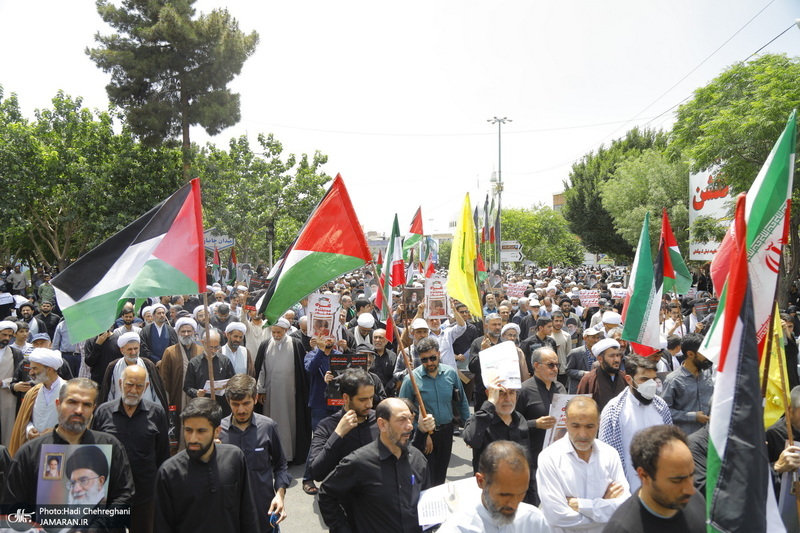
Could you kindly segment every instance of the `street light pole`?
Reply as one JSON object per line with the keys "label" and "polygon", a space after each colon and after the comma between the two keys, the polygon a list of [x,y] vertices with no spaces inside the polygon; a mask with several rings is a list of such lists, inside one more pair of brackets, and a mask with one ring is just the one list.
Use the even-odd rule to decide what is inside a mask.
{"label": "street light pole", "polygon": [[487,119],[487,122],[498,125],[498,167],[496,187],[497,193],[497,215],[498,219],[497,227],[497,231],[495,236],[496,240],[496,244],[497,262],[499,267],[501,260],[501,224],[500,220],[501,208],[501,198],[503,189],[501,167],[502,169],[502,161],[501,150],[502,146],[501,141],[502,136],[501,125],[513,121],[512,119],[508,119],[507,117],[499,118],[496,116],[491,119]]}

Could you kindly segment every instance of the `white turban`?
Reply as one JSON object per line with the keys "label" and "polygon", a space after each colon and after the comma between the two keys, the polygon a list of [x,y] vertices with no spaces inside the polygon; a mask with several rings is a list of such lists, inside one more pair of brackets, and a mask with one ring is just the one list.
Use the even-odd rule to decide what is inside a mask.
{"label": "white turban", "polygon": [[144,317],[147,313],[151,313],[151,315],[153,310],[152,306],[147,306],[141,309],[141,316]]}
{"label": "white turban", "polygon": [[117,343],[119,348],[123,348],[127,344],[133,342],[139,343],[141,342],[139,334],[135,332],[126,332],[118,337]]}
{"label": "white turban", "polygon": [[375,320],[372,314],[368,313],[363,313],[359,315],[357,320],[358,326],[365,328],[371,328],[375,325]]}
{"label": "white turban", "polygon": [[246,332],[246,327],[244,323],[240,322],[230,322],[225,329],[225,333],[227,334],[234,330],[240,331],[241,333],[245,334]]}
{"label": "white turban", "polygon": [[619,325],[623,322],[620,314],[612,311],[606,311],[602,316],[602,322],[606,324]]}
{"label": "white turban", "polygon": [[282,317],[277,320],[277,321],[274,325],[285,329],[289,329],[291,328],[291,324],[290,323],[286,318]]}
{"label": "white turban", "polygon": [[619,348],[620,346],[616,340],[607,338],[596,343],[592,348],[592,352],[596,358],[600,356],[603,352],[610,348]]}
{"label": "white turban", "polygon": [[204,306],[197,306],[193,311],[193,313],[192,313],[195,319],[199,318],[198,317],[199,312],[203,311],[204,310]]}
{"label": "white turban", "polygon": [[167,312],[167,308],[162,304],[159,303],[152,306],[151,305],[151,310],[154,314],[156,311],[156,310],[160,308]]}
{"label": "white turban", "polygon": [[58,351],[45,348],[35,348],[31,353],[29,358],[30,362],[57,369],[61,368],[63,362],[60,351]]}
{"label": "white turban", "polygon": [[175,330],[179,332],[180,328],[185,325],[190,325],[196,332],[198,325],[197,327],[197,322],[193,319],[189,317],[182,317],[177,320],[175,324]]}
{"label": "white turban", "polygon": [[504,326],[503,327],[501,331],[501,335],[504,335],[508,330],[513,329],[519,334],[521,331],[520,326],[515,323],[509,323]]}
{"label": "white turban", "polygon": [[4,330],[9,329],[13,330],[14,333],[16,333],[18,328],[17,324],[13,321],[3,320],[4,321],[0,321],[0,331]]}

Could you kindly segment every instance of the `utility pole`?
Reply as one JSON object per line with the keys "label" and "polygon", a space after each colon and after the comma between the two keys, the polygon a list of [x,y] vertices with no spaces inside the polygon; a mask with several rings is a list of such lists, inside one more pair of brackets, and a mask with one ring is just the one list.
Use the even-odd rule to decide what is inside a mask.
{"label": "utility pole", "polygon": [[498,168],[496,184],[497,202],[497,215],[498,219],[496,235],[495,234],[496,244],[496,254],[498,266],[501,264],[501,224],[500,220],[501,208],[501,198],[503,189],[501,168],[502,170],[502,158],[501,154],[502,142],[501,144],[502,134],[501,128],[504,123],[512,122],[512,119],[508,119],[507,117],[499,118],[496,116],[491,119],[487,119],[487,122],[498,125]]}

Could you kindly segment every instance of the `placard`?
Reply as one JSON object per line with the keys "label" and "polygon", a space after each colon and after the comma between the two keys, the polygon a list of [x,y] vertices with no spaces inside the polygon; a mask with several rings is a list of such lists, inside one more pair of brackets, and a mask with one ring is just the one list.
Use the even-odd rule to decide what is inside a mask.
{"label": "placard", "polygon": [[627,289],[623,288],[611,288],[610,291],[612,299],[624,299],[627,295]]}
{"label": "placard", "polygon": [[581,305],[585,307],[598,307],[599,305],[600,291],[592,289],[593,290],[579,290],[579,297]]}
{"label": "placard", "polygon": [[479,360],[481,368],[483,382],[487,384],[491,383],[496,377],[500,377],[502,386],[508,389],[521,389],[520,363],[516,345],[513,341],[503,341],[485,350],[479,351]]}
{"label": "placard", "polygon": [[522,283],[512,283],[507,285],[506,291],[507,297],[516,297],[520,298],[524,297],[524,291],[528,289],[528,284]]}
{"label": "placard", "polygon": [[[368,356],[365,354],[354,353],[334,354],[332,353],[329,358],[330,366],[330,371],[334,376],[334,378],[338,376],[348,368],[368,368]],[[327,384],[325,392],[326,404],[332,406],[340,406],[345,405],[337,383],[335,380]]]}
{"label": "placard", "polygon": [[567,434],[566,417],[565,409],[568,402],[573,398],[577,396],[582,396],[591,397],[591,394],[561,394],[555,393],[551,401],[549,416],[556,418],[556,424],[551,428],[546,430],[543,449],[563,437]]}
{"label": "placard", "polygon": [[307,308],[308,312],[308,320],[307,325],[309,336],[314,338],[321,337],[337,340],[339,329],[339,324],[340,294],[326,294],[314,293],[309,295]]}
{"label": "placard", "polygon": [[426,304],[424,318],[432,318],[443,319],[449,316],[450,311],[449,306],[449,299],[446,292],[445,279],[438,275],[434,275],[425,280],[425,300]]}

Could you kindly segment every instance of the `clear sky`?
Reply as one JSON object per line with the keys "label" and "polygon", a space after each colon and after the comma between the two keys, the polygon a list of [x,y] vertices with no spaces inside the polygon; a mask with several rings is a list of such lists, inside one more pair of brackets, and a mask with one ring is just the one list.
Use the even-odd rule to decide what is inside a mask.
{"label": "clear sky", "polygon": [[[417,206],[422,205],[425,232],[446,231],[469,191],[473,204],[482,202],[498,164],[497,128],[486,121],[495,116],[514,119],[502,129],[503,206],[528,207],[540,202],[551,206],[553,193],[561,192],[572,163],[588,151],[621,136],[636,124],[668,128],[673,120],[672,108],[731,64],[743,60],[790,26],[800,15],[798,3],[790,0],[674,0],[667,2],[632,0],[503,0],[492,2],[465,0],[390,2],[360,1],[311,1],[197,0],[198,12],[226,6],[245,31],[258,30],[261,43],[231,87],[242,95],[242,122],[210,140],[200,127],[192,130],[193,141],[225,146],[232,136],[273,132],[289,153],[323,152],[330,157],[325,172],[342,174],[364,229],[389,232],[394,212],[398,213],[402,232],[407,230]],[[86,0],[0,0],[0,82],[6,94],[17,92],[26,116],[33,117],[33,109],[47,107],[58,89],[83,98],[85,106],[104,109],[108,104],[104,88],[109,79],[84,53],[95,32],[111,33],[96,13],[94,2]],[[763,51],[800,55],[800,29],[792,28]]]}

